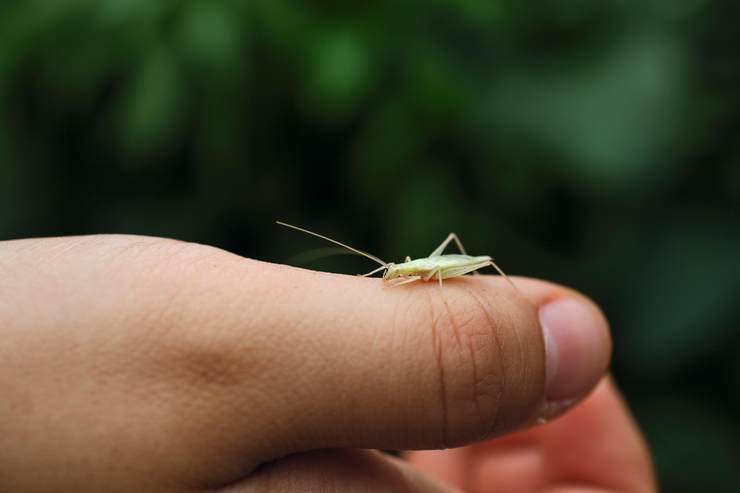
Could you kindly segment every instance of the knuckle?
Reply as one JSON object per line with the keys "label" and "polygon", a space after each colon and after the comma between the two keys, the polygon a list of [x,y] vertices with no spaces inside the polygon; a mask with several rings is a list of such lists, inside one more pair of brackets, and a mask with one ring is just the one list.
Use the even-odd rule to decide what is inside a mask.
{"label": "knuckle", "polygon": [[94,235],[79,238],[63,249],[69,251],[73,250],[79,253],[88,252],[96,252],[100,259],[112,268],[131,267],[137,267],[141,270],[151,274],[151,267],[156,267],[155,272],[175,266],[198,264],[205,260],[231,256],[228,252],[214,247],[180,240],[158,237],[127,235]]}
{"label": "knuckle", "polygon": [[129,261],[132,256],[144,264],[158,266],[160,270],[169,271],[173,269],[183,270],[187,268],[198,267],[209,261],[217,262],[230,256],[229,252],[213,247],[195,243],[163,238],[144,238],[139,241],[130,243],[122,252],[125,261]]}
{"label": "knuckle", "polygon": [[173,335],[164,339],[157,346],[158,356],[155,363],[160,369],[158,378],[177,382],[176,388],[184,388],[193,393],[216,393],[243,385],[255,374],[258,363],[257,352],[245,342],[236,341],[232,338],[221,334],[184,326]]}
{"label": "knuckle", "polygon": [[261,342],[258,337],[242,338],[249,320],[238,310],[232,310],[243,294],[225,280],[239,258],[220,249],[197,244],[164,239],[148,239],[141,243],[129,245],[123,257],[138,259],[137,269],[139,273],[130,285],[142,300],[130,315],[128,324],[135,328],[132,335],[140,360],[144,359],[154,381],[176,383],[171,388],[181,389],[186,388],[193,392],[213,391],[241,384],[254,372]]}

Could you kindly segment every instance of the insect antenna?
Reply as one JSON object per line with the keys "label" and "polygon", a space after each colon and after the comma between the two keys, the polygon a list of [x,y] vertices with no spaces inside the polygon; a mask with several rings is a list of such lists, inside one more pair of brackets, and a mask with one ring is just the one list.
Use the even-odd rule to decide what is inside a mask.
{"label": "insect antenna", "polygon": [[384,265],[380,267],[373,270],[372,271],[365,274],[362,274],[361,277],[367,277],[371,276],[376,273],[382,270],[387,269],[388,269],[388,265]]}
{"label": "insect antenna", "polygon": [[383,266],[389,265],[381,259],[375,256],[368,253],[327,237],[311,231],[292,225],[280,221],[276,221],[277,224],[320,238],[345,248],[349,250],[372,260]]}

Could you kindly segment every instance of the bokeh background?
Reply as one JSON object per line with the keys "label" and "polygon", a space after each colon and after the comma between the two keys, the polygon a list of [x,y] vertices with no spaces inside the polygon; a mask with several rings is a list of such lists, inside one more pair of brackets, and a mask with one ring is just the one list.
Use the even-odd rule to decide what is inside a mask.
{"label": "bokeh background", "polygon": [[349,273],[368,271],[373,265],[356,257],[309,258],[321,242],[274,225],[275,218],[309,227],[390,259],[425,255],[452,229],[473,253],[491,254],[511,273],[541,277],[577,287],[599,301],[612,321],[615,340],[614,372],[651,444],[664,491],[736,491],[740,480],[740,58],[740,2],[692,0],[548,0],[525,2],[510,0],[341,1],[239,0],[5,0],[0,3],[0,238],[116,232],[165,236],[211,244],[254,258]]}

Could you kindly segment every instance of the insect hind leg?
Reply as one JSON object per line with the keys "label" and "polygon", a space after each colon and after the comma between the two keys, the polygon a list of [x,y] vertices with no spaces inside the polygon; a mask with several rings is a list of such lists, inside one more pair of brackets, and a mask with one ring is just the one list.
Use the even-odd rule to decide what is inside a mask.
{"label": "insect hind leg", "polygon": [[444,241],[429,255],[430,257],[437,256],[441,255],[444,250],[451,241],[454,241],[456,245],[460,251],[463,255],[467,255],[466,251],[459,238],[455,233],[450,233]]}
{"label": "insect hind leg", "polygon": [[493,260],[491,260],[486,264],[493,267],[509,284],[514,290],[520,293],[522,292],[519,290],[510,278],[503,271]]}

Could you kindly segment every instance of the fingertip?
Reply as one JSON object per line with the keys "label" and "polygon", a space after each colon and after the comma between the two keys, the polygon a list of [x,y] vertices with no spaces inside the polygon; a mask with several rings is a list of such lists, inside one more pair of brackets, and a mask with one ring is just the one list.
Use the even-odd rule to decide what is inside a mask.
{"label": "fingertip", "polygon": [[600,311],[589,301],[581,297],[572,297],[553,301],[539,307],[539,318],[542,329],[546,352],[546,382],[545,397],[548,402],[559,402],[575,400],[584,395],[598,384],[607,369],[611,352],[611,344],[607,323]]}
{"label": "fingertip", "polygon": [[595,388],[608,370],[612,351],[612,343],[608,321],[600,308],[590,298],[572,289],[546,281],[524,278],[517,278],[517,283],[524,295],[536,309],[545,349],[545,385],[543,395],[543,406],[538,422],[545,422],[565,412],[579,402]]}

